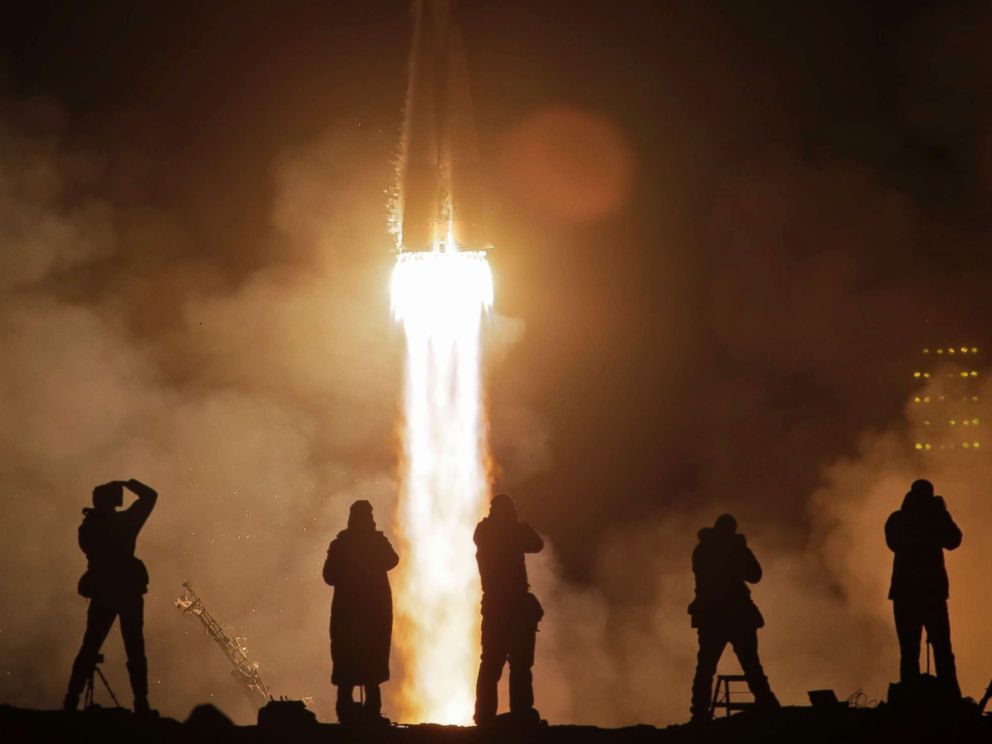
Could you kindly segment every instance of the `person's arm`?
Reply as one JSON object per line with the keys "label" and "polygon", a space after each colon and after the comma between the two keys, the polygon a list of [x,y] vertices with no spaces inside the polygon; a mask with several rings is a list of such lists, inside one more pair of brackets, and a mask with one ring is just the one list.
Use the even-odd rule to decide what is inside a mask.
{"label": "person's arm", "polygon": [[892,552],[896,552],[905,548],[907,542],[905,538],[901,523],[901,516],[900,512],[895,512],[887,519],[884,529],[886,544]]}
{"label": "person's arm", "polygon": [[336,549],[337,545],[337,539],[334,539],[329,545],[324,565],[323,564],[322,575],[324,582],[330,586],[335,586],[338,579],[340,559],[338,550]]}
{"label": "person's arm", "polygon": [[382,566],[385,571],[391,570],[398,565],[399,559],[397,554],[386,536],[380,532],[381,542],[381,554]]}
{"label": "person's arm", "polygon": [[521,550],[526,553],[536,553],[541,551],[544,546],[543,538],[530,526],[520,522],[519,537]]}
{"label": "person's arm", "polygon": [[762,569],[753,552],[746,544],[743,534],[740,537],[740,551],[739,558],[740,578],[749,583],[758,583],[761,579],[763,574]]}
{"label": "person's arm", "polygon": [[[78,530],[78,543],[81,550],[89,557],[90,553],[95,547],[95,541],[93,535],[93,528],[87,515],[81,524]],[[90,510],[84,510],[85,514]]]}
{"label": "person's arm", "polygon": [[158,495],[156,490],[133,478],[121,484],[136,495],[137,499],[126,511],[136,531],[140,531],[156,504]]}
{"label": "person's arm", "polygon": [[941,519],[939,523],[939,538],[941,547],[947,550],[953,550],[959,547],[962,541],[962,533],[960,529],[956,524],[950,514],[942,497],[938,497],[941,510]]}

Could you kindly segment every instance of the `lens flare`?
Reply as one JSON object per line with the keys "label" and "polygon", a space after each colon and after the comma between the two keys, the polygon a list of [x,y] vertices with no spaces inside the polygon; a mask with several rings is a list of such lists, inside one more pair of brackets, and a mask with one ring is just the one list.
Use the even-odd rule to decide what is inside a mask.
{"label": "lens flare", "polygon": [[401,490],[397,517],[403,556],[396,582],[397,646],[405,670],[400,686],[400,714],[403,721],[466,724],[472,721],[475,676],[479,659],[481,590],[474,558],[473,529],[483,513],[489,491],[485,421],[482,394],[480,334],[482,317],[492,308],[493,280],[484,252],[455,251],[441,246],[430,252],[400,252],[391,281],[392,312],[405,331],[406,352]]}

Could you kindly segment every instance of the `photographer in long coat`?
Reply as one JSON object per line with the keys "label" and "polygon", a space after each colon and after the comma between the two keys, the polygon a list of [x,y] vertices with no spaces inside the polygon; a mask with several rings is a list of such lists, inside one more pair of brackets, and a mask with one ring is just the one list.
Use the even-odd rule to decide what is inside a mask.
{"label": "photographer in long coat", "polygon": [[[368,501],[358,500],[351,506],[348,525],[330,544],[323,568],[323,580],[334,589],[330,625],[332,668],[332,683],[338,687],[336,709],[339,721],[345,723],[381,721],[381,694],[379,685],[389,679],[389,660],[392,625],[392,598],[387,572],[398,564],[398,557],[385,535],[376,529],[372,507]],[[353,700],[354,686],[364,686],[365,700],[361,709]]]}

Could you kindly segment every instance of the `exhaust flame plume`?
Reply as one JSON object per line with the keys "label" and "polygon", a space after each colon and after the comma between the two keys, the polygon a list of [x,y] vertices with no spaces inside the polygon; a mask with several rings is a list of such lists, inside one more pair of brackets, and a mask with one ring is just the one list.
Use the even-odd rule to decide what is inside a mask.
{"label": "exhaust flame plume", "polygon": [[400,713],[404,721],[470,724],[474,705],[474,685],[479,655],[481,589],[474,558],[473,529],[484,510],[489,491],[480,361],[480,330],[482,315],[490,309],[493,297],[492,275],[484,253],[437,247],[432,252],[400,253],[392,276],[391,293],[394,318],[403,325],[406,342],[402,490],[397,514],[403,558],[396,586],[397,644],[405,667],[400,689]]}

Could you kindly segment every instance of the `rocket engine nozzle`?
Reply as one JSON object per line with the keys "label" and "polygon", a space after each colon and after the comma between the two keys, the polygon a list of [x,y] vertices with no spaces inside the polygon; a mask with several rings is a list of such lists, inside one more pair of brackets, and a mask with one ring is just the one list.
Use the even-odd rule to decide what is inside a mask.
{"label": "rocket engine nozzle", "polygon": [[482,184],[465,50],[450,1],[420,2],[416,9],[404,130],[399,164],[398,203],[399,250],[419,252],[446,249],[481,250],[489,244],[484,238]]}

